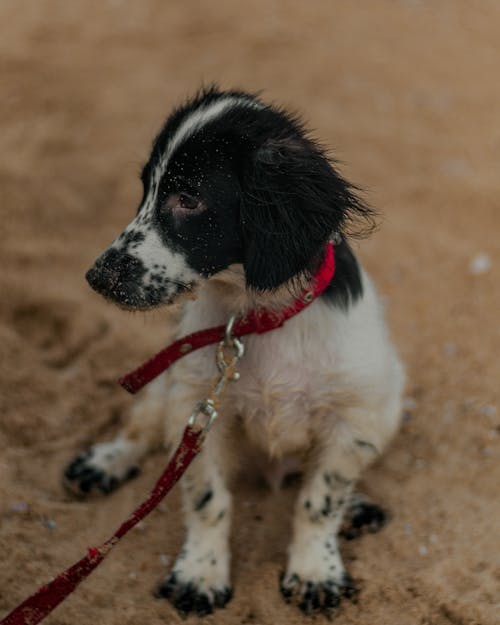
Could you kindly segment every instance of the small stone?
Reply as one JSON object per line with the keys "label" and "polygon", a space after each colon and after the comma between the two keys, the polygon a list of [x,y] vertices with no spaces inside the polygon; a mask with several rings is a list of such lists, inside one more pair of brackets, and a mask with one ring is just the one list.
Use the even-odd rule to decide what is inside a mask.
{"label": "small stone", "polygon": [[21,513],[25,513],[29,510],[29,506],[27,502],[23,501],[17,501],[12,504],[10,508],[12,512]]}
{"label": "small stone", "polygon": [[417,402],[414,397],[408,396],[403,399],[403,407],[405,410],[412,411],[416,409],[417,407]]}
{"label": "small stone", "polygon": [[170,558],[168,555],[164,554],[160,554],[160,560],[162,565],[167,568],[168,567],[170,562]]}
{"label": "small stone", "polygon": [[422,556],[426,556],[428,553],[428,548],[424,545],[420,545],[418,549],[420,555]]}
{"label": "small stone", "polygon": [[136,580],[137,578],[137,573],[134,571],[133,571],[129,573],[129,578],[132,580]]}
{"label": "small stone", "polygon": [[403,407],[402,420],[404,424],[410,424],[413,420],[413,412],[417,409],[417,404],[416,400],[412,397],[408,396],[403,399],[402,405]]}
{"label": "small stone", "polygon": [[413,531],[412,525],[410,523],[406,523],[404,527],[404,531],[405,535],[409,536],[412,535]]}
{"label": "small stone", "polygon": [[497,414],[497,407],[494,405],[488,404],[484,404],[486,405],[481,406],[479,410],[480,413],[485,416],[491,418],[496,416]]}
{"label": "small stone", "polygon": [[490,256],[484,253],[479,253],[473,258],[469,264],[469,272],[475,275],[478,275],[486,273],[491,269],[492,263]]}
{"label": "small stone", "polygon": [[443,344],[443,352],[446,357],[452,358],[456,356],[458,351],[457,345],[454,343],[450,342]]}
{"label": "small stone", "polygon": [[403,413],[402,420],[403,424],[409,424],[413,422],[414,419],[410,411],[404,410]]}
{"label": "small stone", "polygon": [[439,540],[437,535],[435,534],[431,534],[429,538],[430,542],[434,544],[436,544],[438,541]]}
{"label": "small stone", "polygon": [[57,527],[57,523],[52,519],[44,519],[42,522],[43,526],[52,531],[56,529]]}

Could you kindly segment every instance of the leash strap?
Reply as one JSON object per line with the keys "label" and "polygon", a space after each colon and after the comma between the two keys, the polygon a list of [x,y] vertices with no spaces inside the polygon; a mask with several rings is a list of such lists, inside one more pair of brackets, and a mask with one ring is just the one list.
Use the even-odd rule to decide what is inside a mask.
{"label": "leash strap", "polygon": [[[329,242],[326,247],[324,259],[320,267],[314,276],[311,287],[303,292],[290,306],[280,311],[275,312],[264,309],[258,309],[251,311],[244,317],[235,322],[232,332],[234,336],[239,337],[254,333],[261,334],[279,328],[289,319],[299,313],[313,302],[327,287],[335,273],[334,243]],[[225,326],[221,325],[192,333],[177,340],[154,356],[135,370],[120,378],[119,382],[128,392],[135,394],[151,381],[167,369],[175,362],[189,353],[206,346],[220,342],[224,338]]]}
{"label": "leash strap", "polygon": [[125,535],[157,506],[180,478],[200,450],[206,429],[189,425],[185,428],[182,440],[160,478],[154,487],[148,499],[141,504],[116,531],[108,540],[98,547],[89,548],[86,556],[60,574],[13,610],[10,614],[0,621],[0,625],[35,625],[39,623],[59,605],[104,559],[120,540]]}

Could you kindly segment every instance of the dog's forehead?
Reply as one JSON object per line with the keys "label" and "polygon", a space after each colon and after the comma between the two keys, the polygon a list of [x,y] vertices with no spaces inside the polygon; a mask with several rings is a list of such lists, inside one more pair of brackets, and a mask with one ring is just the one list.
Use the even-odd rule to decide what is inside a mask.
{"label": "dog's forehead", "polygon": [[162,177],[167,171],[173,156],[185,142],[207,126],[214,122],[219,121],[228,113],[251,109],[264,109],[265,105],[259,101],[247,95],[227,95],[221,94],[220,98],[207,102],[201,99],[195,107],[187,107],[179,122],[178,118],[179,113],[175,114],[176,122],[173,128],[169,119],[155,144],[162,146],[154,159],[154,163],[150,167],[150,178],[149,189],[154,193],[157,189]]}

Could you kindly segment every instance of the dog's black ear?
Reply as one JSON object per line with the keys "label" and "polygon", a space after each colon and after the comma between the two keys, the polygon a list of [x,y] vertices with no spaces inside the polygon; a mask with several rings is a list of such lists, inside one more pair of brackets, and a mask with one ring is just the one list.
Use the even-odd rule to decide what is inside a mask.
{"label": "dog's black ear", "polygon": [[244,248],[244,265],[247,287],[259,290],[274,289],[294,278],[298,280],[309,277],[316,269],[327,241],[334,232],[341,232],[346,221],[356,213],[366,216],[371,212],[355,195],[351,186],[334,169],[323,151],[310,140],[300,139],[268,140],[253,153],[244,175],[241,214],[242,231]]}

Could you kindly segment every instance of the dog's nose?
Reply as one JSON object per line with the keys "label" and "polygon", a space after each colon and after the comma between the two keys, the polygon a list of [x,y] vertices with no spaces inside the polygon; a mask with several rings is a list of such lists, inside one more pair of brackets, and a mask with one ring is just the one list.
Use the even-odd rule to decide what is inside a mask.
{"label": "dog's nose", "polygon": [[96,263],[95,265],[88,270],[85,276],[88,283],[94,290],[100,293],[110,291],[119,279],[120,274],[119,269]]}
{"label": "dog's nose", "polygon": [[85,277],[92,288],[99,293],[106,295],[111,294],[116,287],[124,282],[134,279],[141,262],[137,259],[130,255],[122,253],[112,248],[104,253],[87,272]]}

